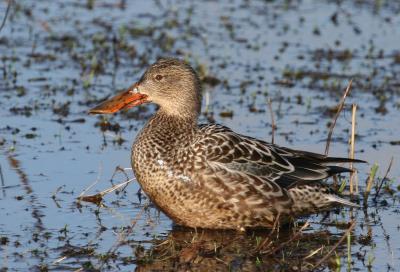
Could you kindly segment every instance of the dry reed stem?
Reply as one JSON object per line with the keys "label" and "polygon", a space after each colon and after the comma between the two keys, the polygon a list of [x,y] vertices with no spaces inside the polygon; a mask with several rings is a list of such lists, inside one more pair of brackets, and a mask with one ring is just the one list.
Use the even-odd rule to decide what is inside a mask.
{"label": "dry reed stem", "polygon": [[130,179],[124,182],[117,184],[113,185],[112,187],[107,189],[103,191],[98,193],[99,195],[103,196],[116,190],[122,187],[127,185],[134,180],[136,179],[133,178],[131,179]]}
{"label": "dry reed stem", "polygon": [[6,11],[1,24],[0,27],[0,33],[1,31],[4,27],[7,20],[8,15],[12,4],[13,4],[13,0],[8,0],[8,3]]}
{"label": "dry reed stem", "polygon": [[378,188],[374,197],[374,200],[375,202],[381,189],[385,180],[386,180],[389,173],[391,169],[393,163],[393,159],[395,158],[391,157],[391,159],[389,165],[383,178],[381,181],[381,182]]}
{"label": "dry reed stem", "polygon": [[339,245],[343,242],[355,227],[356,226],[356,222],[357,221],[353,220],[350,226],[346,231],[339,241],[335,244],[332,248],[318,263],[314,265],[313,270],[314,270],[328,259]]}
{"label": "dry reed stem", "polygon": [[68,258],[68,256],[63,256],[55,260],[52,264],[53,265],[55,265],[59,263]]}
{"label": "dry reed stem", "polygon": [[338,109],[336,114],[335,115],[332,123],[329,130],[327,139],[325,151],[325,155],[328,155],[329,151],[330,144],[333,132],[333,130],[336,124],[338,118],[344,106],[345,101],[351,89],[352,84],[352,80],[351,79],[346,89],[338,106]]}
{"label": "dry reed stem", "polygon": [[98,183],[100,179],[102,168],[100,164],[98,177],[96,179],[92,184],[82,191],[80,195],[77,197],[78,201],[82,201],[91,202],[96,204],[100,204],[102,200],[105,195],[114,191],[124,186],[126,186],[135,179],[134,178],[130,179],[129,178],[125,171],[126,168],[122,168],[118,166],[116,168],[111,178],[111,182],[117,172],[119,171],[124,173],[127,180],[124,182],[117,184],[116,184],[111,187],[93,195],[85,195],[85,193]]}
{"label": "dry reed stem", "polygon": [[359,181],[358,176],[358,172],[357,169],[354,173],[355,186],[356,190],[355,192],[357,196],[359,193]]}
{"label": "dry reed stem", "polygon": [[96,185],[100,180],[102,169],[102,164],[100,164],[99,168],[99,172],[97,177],[95,181],[81,192],[81,193],[78,197],[78,199],[83,196],[86,192]]}
{"label": "dry reed stem", "polygon": [[370,174],[367,181],[367,185],[365,193],[365,203],[371,190],[375,179],[376,173],[379,167],[378,168],[378,164],[375,163],[371,168]]}
{"label": "dry reed stem", "polygon": [[262,242],[255,248],[254,253],[258,252],[268,244],[268,247],[272,242],[272,237],[276,231],[277,235],[278,238],[279,234],[279,224],[280,214],[279,212],[274,222],[273,227],[269,235],[265,238],[263,242]]}
{"label": "dry reed stem", "polygon": [[301,237],[303,230],[310,226],[310,222],[308,221],[306,221],[304,225],[295,233],[292,235],[288,241],[282,243],[276,247],[271,249],[271,250],[263,252],[260,252],[260,254],[269,254],[267,255],[273,254],[279,250],[283,248],[287,245]]}
{"label": "dry reed stem", "polygon": [[[129,177],[125,170],[128,168],[123,168],[119,166],[116,166],[116,167],[110,179],[111,182],[111,184],[116,174],[119,172],[123,173],[125,176],[126,180],[129,180]],[[132,169],[131,167],[130,169]]]}
{"label": "dry reed stem", "polygon": [[64,185],[60,186],[53,192],[53,193],[51,197],[54,199],[55,199],[57,194],[66,186]]}
{"label": "dry reed stem", "polygon": [[92,195],[80,195],[77,199],[80,201],[92,202],[93,203],[99,204],[102,200],[104,196],[105,195],[114,191],[122,187],[127,185],[134,180],[136,180],[133,178],[131,179],[126,181],[118,184],[116,184],[111,187],[96,194]]}
{"label": "dry reed stem", "polygon": [[[355,134],[356,120],[356,116],[357,106],[358,105],[354,104],[352,106],[352,126],[350,144],[350,159],[354,159],[355,145]],[[352,196],[354,192],[354,180],[355,174],[354,176],[354,171],[352,171],[350,175],[350,195]],[[352,170],[354,170],[353,164],[351,161],[350,165],[350,169]],[[355,190],[358,191],[358,188]]]}
{"label": "dry reed stem", "polygon": [[5,182],[3,174],[1,164],[0,166],[0,175],[1,183],[3,187],[5,186]]}
{"label": "dry reed stem", "polygon": [[[106,255],[109,256],[110,254],[114,254],[123,243],[126,242],[126,238],[132,233],[137,223],[142,216],[143,214],[150,204],[151,203],[148,203],[144,205],[141,209],[130,222],[130,226],[126,230],[119,233],[117,233],[117,240],[111,247],[107,252]],[[104,260],[101,264],[99,268],[100,272],[102,269],[106,261]]]}
{"label": "dry reed stem", "polygon": [[1,166],[1,163],[0,166],[0,176],[1,184],[2,186],[0,187],[2,190],[4,198],[5,196],[5,190],[4,190],[6,186],[5,187],[5,182]]}
{"label": "dry reed stem", "polygon": [[352,269],[351,268],[351,234],[349,231],[347,234],[347,260],[348,270]]}
{"label": "dry reed stem", "polygon": [[309,259],[310,258],[319,252],[323,250],[325,246],[323,244],[322,246],[315,250],[310,253],[310,254],[303,258],[303,260]]}
{"label": "dry reed stem", "polygon": [[271,118],[271,126],[272,128],[271,135],[272,133],[271,138],[271,143],[274,144],[275,127],[274,113],[273,112],[272,105],[272,101],[269,97],[268,102],[268,107],[270,112]]}
{"label": "dry reed stem", "polygon": [[205,108],[204,113],[207,114],[209,113],[210,109],[210,93],[211,92],[207,91],[205,93]]}

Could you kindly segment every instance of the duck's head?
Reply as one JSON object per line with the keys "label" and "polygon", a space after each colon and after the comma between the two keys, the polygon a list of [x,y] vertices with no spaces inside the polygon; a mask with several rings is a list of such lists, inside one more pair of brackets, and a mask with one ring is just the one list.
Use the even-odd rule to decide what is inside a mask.
{"label": "duck's head", "polygon": [[160,106],[160,110],[167,115],[174,115],[182,117],[196,117],[200,111],[201,103],[201,89],[198,77],[194,70],[187,64],[181,60],[168,58],[159,60],[148,68],[139,81],[134,84],[125,91],[116,95],[90,110],[91,114],[101,114],[114,113],[123,109],[126,109],[146,103],[154,103]]}

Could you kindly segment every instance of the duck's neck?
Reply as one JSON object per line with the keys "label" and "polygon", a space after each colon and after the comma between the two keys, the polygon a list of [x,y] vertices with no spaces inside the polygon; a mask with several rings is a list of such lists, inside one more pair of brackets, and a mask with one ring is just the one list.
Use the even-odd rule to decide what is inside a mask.
{"label": "duck's neck", "polygon": [[143,131],[144,134],[151,135],[150,137],[155,137],[161,140],[165,141],[165,144],[179,143],[184,144],[185,140],[190,140],[197,130],[197,115],[193,116],[181,116],[168,114],[160,108],[155,115],[150,119],[144,128]]}

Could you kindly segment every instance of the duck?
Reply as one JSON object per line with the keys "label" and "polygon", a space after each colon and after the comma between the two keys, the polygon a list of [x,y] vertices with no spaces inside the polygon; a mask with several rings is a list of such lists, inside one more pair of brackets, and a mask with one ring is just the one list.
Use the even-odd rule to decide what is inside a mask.
{"label": "duck", "polygon": [[90,110],[90,114],[110,114],[144,104],[153,103],[158,105],[158,109],[138,134],[132,146],[131,163],[135,176],[143,191],[157,207],[178,225],[192,228],[221,229],[272,228],[276,222],[284,222],[341,206],[359,207],[359,206],[339,196],[325,181],[331,176],[352,171],[336,164],[362,161],[361,160],[328,156],[307,151],[297,150],[281,146],[237,133],[225,126],[218,124],[197,124],[201,113],[202,93],[201,81],[195,71],[188,63],[176,58],[163,58],[150,65],[138,81],[125,90],[106,100]]}

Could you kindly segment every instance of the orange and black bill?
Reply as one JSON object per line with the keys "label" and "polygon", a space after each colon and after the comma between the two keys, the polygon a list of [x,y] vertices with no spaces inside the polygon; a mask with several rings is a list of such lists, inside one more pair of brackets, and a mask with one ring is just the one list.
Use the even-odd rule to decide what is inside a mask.
{"label": "orange and black bill", "polygon": [[137,83],[127,90],[118,94],[115,96],[107,100],[93,108],[88,112],[91,114],[108,114],[117,112],[123,109],[127,109],[147,102],[147,95],[139,93],[137,87]]}

